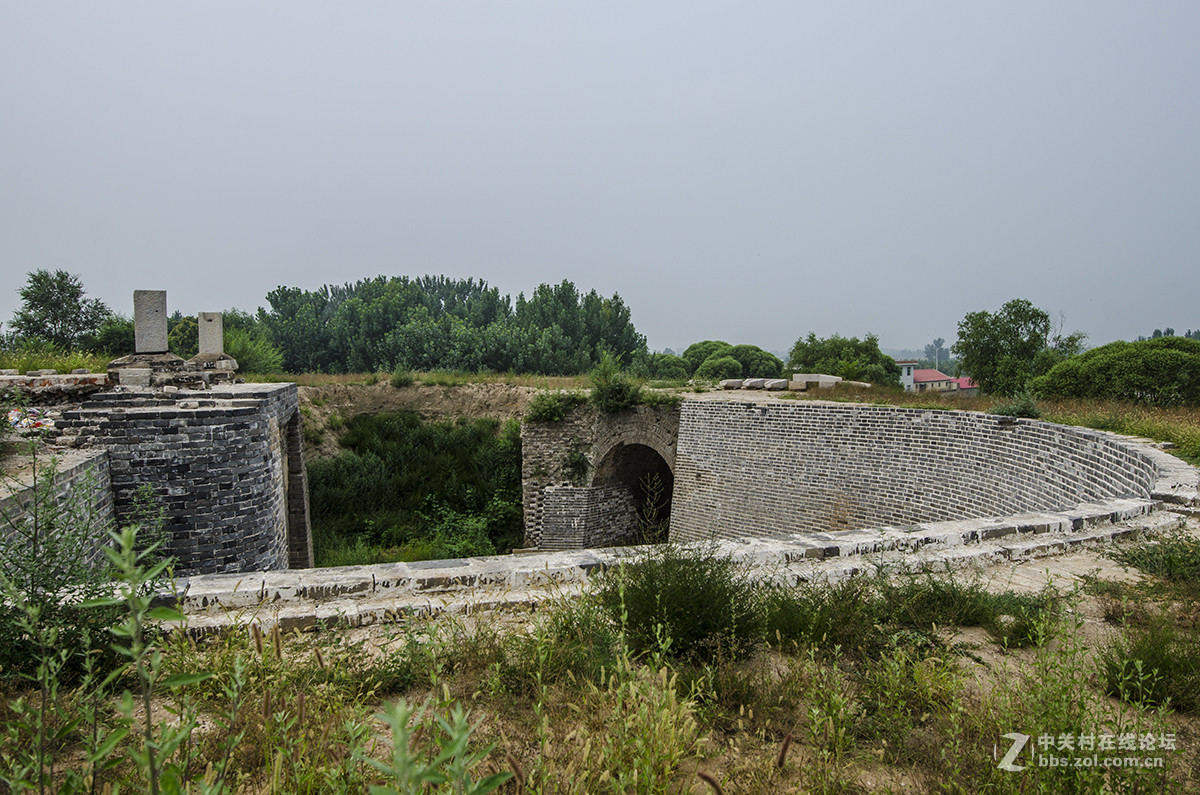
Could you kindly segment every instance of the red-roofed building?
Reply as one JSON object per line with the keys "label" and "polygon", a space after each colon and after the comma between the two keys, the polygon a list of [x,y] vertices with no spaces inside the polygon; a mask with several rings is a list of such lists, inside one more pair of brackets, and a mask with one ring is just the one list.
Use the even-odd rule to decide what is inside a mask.
{"label": "red-roofed building", "polygon": [[916,368],[917,361],[900,361],[896,363],[901,367],[901,383],[907,391],[926,392],[958,392],[962,386],[962,382],[971,379],[960,379],[949,376],[935,369]]}

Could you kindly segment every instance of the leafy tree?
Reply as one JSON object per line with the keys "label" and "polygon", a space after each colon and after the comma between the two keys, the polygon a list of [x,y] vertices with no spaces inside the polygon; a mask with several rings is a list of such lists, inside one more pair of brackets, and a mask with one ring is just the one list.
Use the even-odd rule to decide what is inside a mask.
{"label": "leafy tree", "polygon": [[959,370],[971,376],[985,393],[1013,396],[1023,391],[1032,377],[1045,373],[1057,363],[1080,353],[1085,335],[1077,332],[1066,337],[1053,333],[1050,316],[1026,300],[1016,299],[1007,303],[995,314],[984,311],[969,313],[958,323],[958,339],[953,349],[959,358]]}
{"label": "leafy tree", "polygon": [[645,350],[645,338],[634,329],[629,311],[618,294],[606,299],[592,291],[583,296],[569,280],[554,286],[541,284],[529,299],[519,295],[515,312],[508,298],[481,281],[429,276],[418,278],[381,276],[339,286],[326,286],[312,293],[282,286],[267,296],[272,310],[260,310],[260,317],[289,370],[357,371],[450,369],[536,372],[546,374],[576,374],[589,371],[604,350],[634,362]]}
{"label": "leafy tree", "polygon": [[836,334],[826,339],[818,338],[813,332],[797,341],[790,352],[788,368],[798,372],[820,373],[839,376],[847,380],[864,381],[877,385],[899,386],[900,369],[892,358],[882,353],[875,335],[869,334],[861,340],[856,337],[846,338]]}
{"label": "leafy tree", "polygon": [[192,316],[183,316],[181,312],[175,311],[168,319],[168,346],[171,352],[178,356],[187,359],[197,355],[199,348],[199,328],[197,318]]}
{"label": "leafy tree", "polygon": [[743,364],[731,356],[725,356],[713,356],[703,361],[697,369],[694,375],[696,379],[715,381],[742,377]]}
{"label": "leafy tree", "polygon": [[1134,342],[1117,341],[1091,350],[1055,365],[1046,373],[1031,382],[1031,388],[1038,396],[1119,400],[1156,405],[1179,405],[1200,406],[1200,341],[1174,336],[1161,337]]}
{"label": "leafy tree", "polygon": [[685,350],[682,356],[688,363],[690,373],[694,373],[701,363],[714,356],[724,356],[733,346],[726,342],[718,340],[707,340],[700,342],[694,343]]}
{"label": "leafy tree", "polygon": [[85,298],[85,290],[79,277],[64,270],[51,271],[40,269],[28,274],[27,283],[18,291],[23,305],[15,312],[10,325],[15,331],[24,336],[45,339],[65,349],[72,349],[83,338],[96,335],[103,321],[112,314],[101,300]]}
{"label": "leafy tree", "polygon": [[113,313],[102,322],[96,334],[81,339],[80,344],[86,349],[105,353],[115,358],[134,353],[136,348],[135,331],[133,320],[122,315]]}
{"label": "leafy tree", "polygon": [[733,358],[741,364],[741,370],[740,377],[745,378],[755,377],[768,378],[778,378],[782,376],[783,362],[779,358],[755,345],[734,345],[725,355]]}
{"label": "leafy tree", "polygon": [[686,359],[670,353],[657,353],[649,355],[649,370],[652,377],[667,380],[687,380],[692,372]]}

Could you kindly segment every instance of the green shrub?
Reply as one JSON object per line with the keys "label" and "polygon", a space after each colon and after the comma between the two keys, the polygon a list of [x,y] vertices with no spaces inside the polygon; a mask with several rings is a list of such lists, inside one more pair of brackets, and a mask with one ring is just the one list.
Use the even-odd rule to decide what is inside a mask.
{"label": "green shrub", "polygon": [[1034,419],[1042,417],[1042,411],[1029,391],[1024,391],[1015,396],[1012,401],[997,403],[990,408],[988,413],[995,415]]}
{"label": "green shrub", "polygon": [[35,610],[39,631],[53,632],[55,646],[66,651],[64,674],[74,676],[83,669],[83,656],[97,644],[104,646],[108,631],[118,620],[118,612],[111,608],[82,608],[83,602],[109,593],[112,570],[103,552],[109,543],[110,525],[97,511],[92,498],[94,485],[85,480],[61,496],[56,485],[57,463],[37,456],[35,446],[31,446],[29,455],[33,478],[29,501],[23,513],[4,513],[0,518],[0,576],[11,596],[0,600],[0,677],[31,675],[38,660],[35,645],[38,637],[22,628],[20,617]]}
{"label": "green shrub", "polygon": [[1200,341],[1172,336],[1133,342],[1117,341],[1091,350],[1056,364],[1048,372],[1032,381],[1031,388],[1041,397],[1109,399],[1162,406],[1179,405],[1200,406]]}
{"label": "green shrub", "polygon": [[606,413],[615,413],[633,408],[641,402],[642,388],[628,376],[621,372],[619,360],[606,351],[601,354],[600,361],[590,374],[590,378],[592,385],[591,400],[598,409]]}
{"label": "green shrub", "polygon": [[[345,548],[385,550],[390,560],[447,557],[506,552],[522,540],[522,515],[520,489],[520,424],[483,419],[425,423],[412,411],[358,416],[346,421],[340,442],[346,451],[334,458],[313,460],[307,465],[315,552],[322,566],[335,559],[346,565]],[[477,528],[485,528],[481,538]]]}
{"label": "green shrub", "polygon": [[652,407],[661,407],[671,409],[677,409],[681,406],[682,400],[681,395],[653,390],[643,390],[641,397],[641,404]]}
{"label": "green shrub", "polygon": [[1101,652],[1100,663],[1108,693],[1135,704],[1168,705],[1179,711],[1193,712],[1200,708],[1200,639],[1192,632],[1184,632],[1177,628],[1174,617],[1168,613],[1153,616],[1143,625],[1129,625]]}
{"label": "green shrub", "polygon": [[764,625],[760,594],[754,578],[746,566],[710,550],[663,544],[622,563],[603,575],[599,592],[601,603],[613,619],[622,623],[630,648],[637,652],[653,652],[669,640],[668,654],[680,658],[705,661],[723,655],[736,658],[745,654],[762,641]]}
{"label": "green shrub", "polygon": [[224,331],[224,344],[225,352],[237,361],[240,372],[262,374],[282,372],[283,357],[281,351],[271,343],[264,330],[259,328],[252,331],[234,327]]}
{"label": "green shrub", "polygon": [[525,413],[525,420],[535,422],[561,422],[573,408],[587,401],[587,395],[578,392],[542,391],[535,395]]}
{"label": "green shrub", "polygon": [[390,380],[391,386],[395,388],[401,388],[409,386],[414,383],[415,377],[411,371],[398,367],[392,373]]}
{"label": "green shrub", "polygon": [[736,359],[731,356],[723,356],[710,358],[701,363],[695,372],[695,378],[701,380],[717,381],[725,379],[734,379],[742,377],[742,364]]}

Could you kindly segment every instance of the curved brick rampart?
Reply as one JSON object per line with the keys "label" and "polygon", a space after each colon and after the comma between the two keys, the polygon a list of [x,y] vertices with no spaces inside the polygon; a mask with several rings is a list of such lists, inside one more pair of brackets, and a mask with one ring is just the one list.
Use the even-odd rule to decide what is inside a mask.
{"label": "curved brick rampart", "polygon": [[1149,498],[1154,492],[1160,468],[1151,454],[1110,434],[1040,422],[967,412],[819,403],[749,403],[688,400],[681,409],[670,535],[673,540],[759,536],[869,528],[1064,509],[1077,504],[1127,497]]}

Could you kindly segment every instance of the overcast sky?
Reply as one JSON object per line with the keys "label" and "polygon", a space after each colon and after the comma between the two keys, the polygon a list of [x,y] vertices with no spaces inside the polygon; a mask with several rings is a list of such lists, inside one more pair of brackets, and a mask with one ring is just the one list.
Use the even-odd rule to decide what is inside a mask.
{"label": "overcast sky", "polygon": [[166,289],[170,310],[255,309],[278,284],[311,289],[380,274],[476,276],[512,295],[561,279],[623,297],[654,350],[712,337],[784,350],[804,334],[879,335],[884,348],[919,348],[937,336],[952,341],[962,315],[1025,297],[1100,344],[1166,327],[1200,329],[1200,2],[1077,2],[560,2],[45,2],[0,0],[0,321],[10,319],[27,271],[62,268],[80,275],[89,293],[128,315],[134,289]]}

